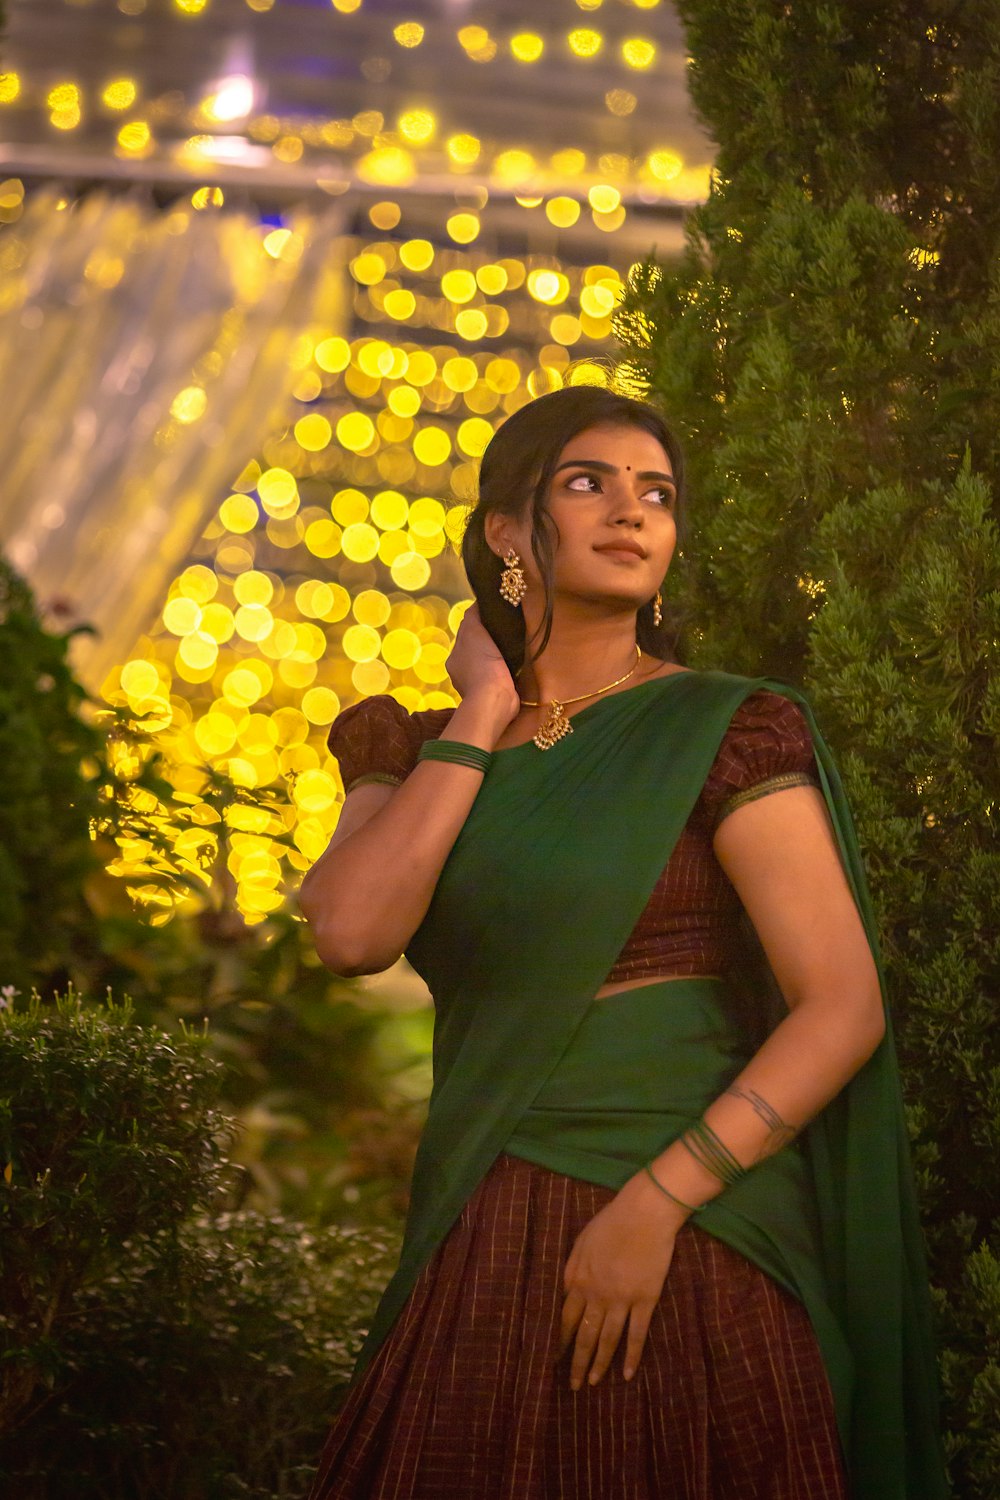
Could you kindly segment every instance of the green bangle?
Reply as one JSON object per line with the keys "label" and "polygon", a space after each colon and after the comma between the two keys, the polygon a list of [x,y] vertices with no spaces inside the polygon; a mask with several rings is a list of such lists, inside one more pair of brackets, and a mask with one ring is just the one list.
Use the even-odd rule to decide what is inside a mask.
{"label": "green bangle", "polygon": [[462,742],[444,739],[430,739],[423,742],[418,752],[417,760],[434,760],[467,766],[486,773],[492,762],[492,753],[481,748]]}
{"label": "green bangle", "polygon": [[695,1160],[727,1186],[733,1186],[747,1175],[747,1171],[704,1120],[697,1120],[680,1137],[682,1143]]}
{"label": "green bangle", "polygon": [[676,1205],[690,1213],[698,1213],[704,1205],[696,1207],[679,1199],[659,1182],[652,1170],[651,1163],[646,1163],[644,1170],[659,1191]]}

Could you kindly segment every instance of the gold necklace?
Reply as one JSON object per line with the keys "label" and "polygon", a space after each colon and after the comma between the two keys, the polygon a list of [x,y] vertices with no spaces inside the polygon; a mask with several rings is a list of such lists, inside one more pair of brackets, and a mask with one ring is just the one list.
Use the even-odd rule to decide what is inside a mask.
{"label": "gold necklace", "polygon": [[[570,720],[564,711],[566,706],[599,695],[624,682],[636,672],[640,664],[642,655],[641,648],[636,644],[637,658],[633,666],[621,677],[601,688],[566,700],[550,700],[548,717],[533,737],[533,743],[541,750],[547,750],[566,735],[573,732]],[[538,707],[545,706],[542,701],[520,699],[521,706]]]}

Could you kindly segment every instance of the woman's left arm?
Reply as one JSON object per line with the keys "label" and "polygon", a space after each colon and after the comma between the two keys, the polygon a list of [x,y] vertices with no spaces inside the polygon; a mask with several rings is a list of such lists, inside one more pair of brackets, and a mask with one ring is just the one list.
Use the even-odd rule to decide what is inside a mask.
{"label": "woman's left arm", "polygon": [[[799,785],[741,804],[720,823],[714,838],[714,851],[754,924],[789,1011],[725,1093],[711,1104],[702,1118],[724,1150],[747,1169],[785,1145],[850,1081],[876,1049],[886,1030],[878,975],[863,924],[848,884],[823,796],[819,790]],[[635,1373],[653,1310],[671,1259],[675,1234],[690,1214],[682,1205],[700,1206],[723,1190],[723,1182],[677,1139],[650,1166],[674,1202],[643,1173],[636,1174],[579,1235],[566,1266],[562,1348],[576,1336],[570,1383],[577,1389],[588,1372],[591,1384],[602,1377],[627,1325],[626,1378]]]}

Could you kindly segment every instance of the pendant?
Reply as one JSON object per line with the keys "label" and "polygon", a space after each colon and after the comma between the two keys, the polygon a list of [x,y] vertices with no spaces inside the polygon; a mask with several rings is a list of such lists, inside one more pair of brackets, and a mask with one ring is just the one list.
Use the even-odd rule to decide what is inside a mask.
{"label": "pendant", "polygon": [[553,700],[546,720],[533,738],[533,743],[541,750],[549,749],[565,736],[573,732],[569,718],[560,702]]}

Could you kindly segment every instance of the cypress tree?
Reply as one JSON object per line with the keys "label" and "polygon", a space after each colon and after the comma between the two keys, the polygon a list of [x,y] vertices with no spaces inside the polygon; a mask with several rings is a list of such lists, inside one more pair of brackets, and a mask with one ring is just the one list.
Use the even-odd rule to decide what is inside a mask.
{"label": "cypress tree", "polygon": [[956,1494],[974,1500],[1000,1495],[1000,1033],[995,1021],[1000,990],[1000,536],[998,522],[1000,443],[1000,5],[994,0],[798,0],[678,0],[688,37],[692,99],[719,147],[711,196],[690,218],[685,252],[677,262],[636,267],[617,323],[627,359],[683,437],[692,480],[693,540],[672,570],[668,589],[689,619],[686,659],[694,666],[781,677],[803,685],[838,756],[858,824],[884,943],[941,1326],[945,1416]]}

